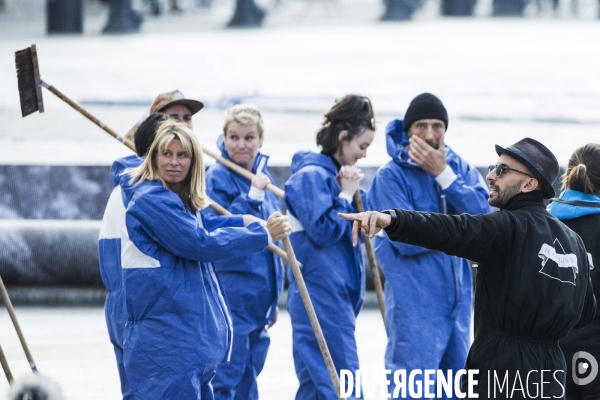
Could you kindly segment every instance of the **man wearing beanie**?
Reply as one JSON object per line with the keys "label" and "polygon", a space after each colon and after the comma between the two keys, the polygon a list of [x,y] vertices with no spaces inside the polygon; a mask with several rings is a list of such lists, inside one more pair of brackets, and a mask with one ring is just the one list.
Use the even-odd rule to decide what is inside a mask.
{"label": "man wearing beanie", "polygon": [[[506,148],[496,145],[499,158],[494,165],[490,165],[487,177],[491,188],[489,204],[501,210],[485,215],[451,215],[395,209],[342,216],[353,221],[356,243],[359,225],[365,234],[374,235],[383,227],[390,240],[418,246],[473,260],[478,264],[475,305],[475,336],[465,367],[470,372],[462,382],[462,391],[470,397],[487,398],[565,398],[565,365],[576,360],[565,360],[558,342],[572,329],[582,328],[594,319],[596,306],[590,275],[588,256],[581,238],[547,211],[542,200],[554,197],[553,184],[559,172],[558,162],[549,149],[534,139],[526,138]],[[405,271],[408,266],[397,264],[396,269]]]}
{"label": "man wearing beanie", "polygon": [[[416,370],[458,370],[464,367],[468,351],[472,293],[472,280],[469,261],[461,258],[407,244],[393,242],[383,234],[375,239],[375,249],[386,278],[385,295],[388,342],[385,357],[385,367],[391,371],[406,370],[407,375]],[[440,99],[429,93],[423,93],[412,100],[405,114],[404,121],[397,119],[389,123],[386,130],[387,151],[393,159],[378,170],[368,194],[369,208],[381,210],[396,207],[403,209],[451,214],[471,213],[476,214],[490,212],[487,187],[481,174],[444,144],[444,136],[448,126],[448,114]],[[390,379],[390,395],[395,391],[394,380]],[[423,382],[423,375],[417,375],[417,380]]]}

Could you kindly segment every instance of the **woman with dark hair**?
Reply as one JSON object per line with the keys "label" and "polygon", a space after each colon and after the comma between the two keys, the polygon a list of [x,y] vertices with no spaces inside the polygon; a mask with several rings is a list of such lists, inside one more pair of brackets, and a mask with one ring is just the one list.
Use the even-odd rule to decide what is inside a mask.
{"label": "woman with dark hair", "polygon": [[228,308],[212,262],[238,256],[243,256],[264,251],[270,241],[282,239],[290,233],[287,218],[278,213],[271,214],[265,226],[257,221],[249,223],[247,227],[227,227],[208,232],[205,228],[206,222],[198,211],[208,206],[209,200],[205,192],[204,169],[201,147],[190,129],[178,122],[167,120],[160,125],[146,158],[139,167],[125,171],[120,180],[126,212],[126,228],[121,243],[121,258],[124,299],[127,316],[123,345],[124,369],[134,397],[138,399],[213,399],[213,392],[210,382],[218,365],[229,358],[231,351],[232,330]]}
{"label": "woman with dark hair", "polygon": [[[291,240],[298,259],[303,265],[302,273],[337,371],[344,369],[355,371],[359,368],[355,336],[355,326],[356,318],[362,306],[365,287],[365,274],[360,248],[352,246],[352,224],[337,217],[337,212],[356,212],[353,197],[364,175],[354,164],[366,156],[366,152],[374,137],[375,123],[373,110],[369,98],[356,95],[347,95],[337,101],[327,114],[315,139],[322,152],[300,151],[294,155],[291,166],[292,175],[286,183],[284,201],[289,211],[292,228]],[[287,304],[293,327],[293,354],[299,386],[295,399],[332,399],[337,397],[310,323],[295,281],[290,273],[290,284]]]}
{"label": "woman with dark hair", "polygon": [[[549,204],[548,211],[555,216],[580,236],[584,243],[590,259],[590,266],[596,267],[590,271],[594,293],[596,300],[600,299],[600,224],[600,144],[586,144],[575,151],[570,158],[563,178],[561,195]],[[560,346],[564,354],[567,367],[566,376],[566,400],[585,399],[600,399],[600,376],[596,375],[591,381],[587,382],[587,378],[594,373],[593,366],[588,357],[579,355],[574,360],[575,354],[581,351],[591,354],[596,359],[596,373],[600,360],[600,308],[596,308],[596,317],[591,324],[581,330],[571,330],[565,338],[560,340]],[[585,364],[592,367],[586,370],[574,371],[572,367],[578,367]],[[578,384],[574,380],[574,376],[579,377]]]}

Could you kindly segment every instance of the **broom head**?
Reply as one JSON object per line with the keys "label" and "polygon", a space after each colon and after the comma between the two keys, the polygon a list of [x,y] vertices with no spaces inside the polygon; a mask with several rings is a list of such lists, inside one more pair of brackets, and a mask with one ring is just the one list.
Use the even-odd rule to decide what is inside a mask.
{"label": "broom head", "polygon": [[34,43],[31,47],[15,52],[15,60],[17,72],[18,86],[22,116],[24,117],[36,111],[44,112],[43,101],[41,87],[41,81],[38,64],[36,46]]}

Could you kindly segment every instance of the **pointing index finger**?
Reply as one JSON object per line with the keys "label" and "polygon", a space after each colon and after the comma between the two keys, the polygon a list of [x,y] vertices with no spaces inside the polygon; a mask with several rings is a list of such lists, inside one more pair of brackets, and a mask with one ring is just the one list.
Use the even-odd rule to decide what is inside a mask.
{"label": "pointing index finger", "polygon": [[351,221],[360,220],[360,218],[358,218],[358,215],[353,213],[338,213],[338,216],[343,219],[349,220]]}

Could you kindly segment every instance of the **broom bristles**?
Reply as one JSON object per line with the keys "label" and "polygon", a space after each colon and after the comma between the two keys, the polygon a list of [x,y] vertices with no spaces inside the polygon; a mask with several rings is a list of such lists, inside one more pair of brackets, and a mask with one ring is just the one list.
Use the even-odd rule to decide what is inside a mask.
{"label": "broom bristles", "polygon": [[35,45],[30,46],[32,47],[15,52],[15,59],[17,74],[18,86],[22,116],[24,117],[37,111],[43,112],[43,104],[41,94],[39,71],[37,67],[37,58]]}

